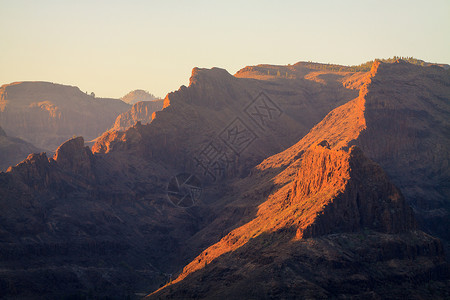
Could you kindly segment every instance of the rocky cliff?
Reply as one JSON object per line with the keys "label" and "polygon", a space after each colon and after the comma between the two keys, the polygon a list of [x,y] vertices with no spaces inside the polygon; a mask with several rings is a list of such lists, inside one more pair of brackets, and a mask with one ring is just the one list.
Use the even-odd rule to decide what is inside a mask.
{"label": "rocky cliff", "polygon": [[[185,267],[177,279],[150,295],[145,299],[174,298],[194,298],[203,299],[255,297],[260,299],[310,297],[326,298],[335,297],[393,297],[393,295],[430,297],[429,282],[438,278],[432,289],[438,298],[445,295],[448,275],[448,268],[440,241],[417,230],[412,211],[397,188],[391,183],[380,166],[366,158],[360,149],[354,146],[349,151],[328,149],[322,146],[313,146],[302,155],[296,167],[297,172],[292,181],[271,195],[259,207],[254,220],[233,230],[217,243],[209,247]],[[409,278],[419,278],[415,284],[398,285]],[[413,267],[418,260],[422,267]],[[445,294],[439,294],[440,288]]]}
{"label": "rocky cliff", "polygon": [[84,136],[87,140],[94,139],[109,128],[119,114],[128,110],[131,106],[117,99],[111,99],[97,98],[82,92],[76,87],[62,85],[46,82],[18,82],[4,85],[0,89],[0,124],[8,134],[25,140],[42,149],[53,151],[63,142],[74,135]]}
{"label": "rocky cliff", "polygon": [[[347,152],[343,150],[332,150],[318,146],[311,146],[302,156],[296,167],[297,171],[290,183],[278,189],[278,191],[270,195],[264,203],[260,204],[254,220],[232,231],[219,242],[208,248],[190,264],[184,268],[182,273],[176,282],[227,252],[233,251],[247,243],[251,239],[267,232],[272,232],[285,229],[294,230],[296,239],[315,237],[332,233],[361,231],[365,228],[384,233],[394,233],[405,232],[416,228],[412,212],[401,194],[390,182],[382,169],[364,156],[360,149],[353,147]],[[282,173],[278,176],[286,176]]]}
{"label": "rocky cliff", "polygon": [[124,131],[132,126],[137,122],[141,122],[141,124],[147,124],[151,122],[155,113],[156,112],[162,110],[163,106],[163,100],[154,100],[152,101],[140,101],[135,103],[130,110],[121,114],[117,117],[115,122],[111,130],[118,131]]}
{"label": "rocky cliff", "polygon": [[[421,228],[439,234],[443,228],[435,223],[449,224],[447,204],[437,191],[445,190],[444,182],[448,181],[447,169],[433,164],[425,149],[411,145],[433,142],[438,146],[439,154],[448,153],[449,140],[441,134],[447,131],[448,123],[444,117],[448,112],[448,71],[434,67],[422,68],[399,61],[393,64],[382,64],[375,62],[370,73],[363,77],[359,96],[332,111],[302,139],[292,147],[265,160],[252,171],[251,175],[235,185],[235,197],[227,207],[246,207],[255,212],[243,213],[241,221],[227,221],[219,217],[212,225],[229,225],[230,232],[191,261],[172,283],[148,296],[149,300],[161,297],[190,297],[210,299],[225,297],[288,298],[294,295],[329,297],[408,297],[413,296],[443,298],[449,295],[448,284],[448,268],[440,241],[418,231],[412,213],[400,191],[392,184],[381,167],[384,165],[393,181],[405,188],[404,180],[430,193],[427,202],[430,206],[439,203],[440,214],[431,214],[437,219],[424,221],[427,214],[417,209],[414,194],[406,194],[406,200],[414,206],[419,218]],[[423,157],[428,163],[426,172],[432,172],[435,179],[431,185],[427,174],[418,175],[425,166],[418,163],[413,156]],[[398,158],[394,169],[387,149],[396,153],[391,156]],[[416,283],[399,286],[409,278],[418,278]],[[381,166],[366,157],[360,148],[365,149]],[[206,227],[200,235],[207,235],[215,231]],[[377,254],[371,252],[373,248],[386,249]],[[440,278],[438,283],[428,290],[435,278]],[[388,249],[395,244],[399,248],[391,253]],[[368,243],[356,242],[370,236]],[[405,96],[400,91],[402,86],[407,86]],[[415,268],[416,261],[420,261],[421,267]],[[422,272],[427,264],[426,277]],[[422,249],[418,253],[408,249]],[[420,130],[426,130],[427,134],[421,135]],[[282,259],[283,253],[291,253]],[[439,125],[439,130],[430,130]],[[302,257],[298,262],[293,257]]]}
{"label": "rocky cliff", "polygon": [[443,222],[448,223],[450,219],[450,195],[447,183],[450,179],[450,171],[447,158],[450,154],[450,142],[448,136],[450,125],[448,118],[450,111],[450,77],[448,71],[436,66],[422,67],[399,61],[392,64],[374,63],[372,70],[361,89],[359,97],[332,111],[319,123],[298,143],[286,150],[264,161],[259,168],[268,170],[286,167],[314,142],[325,139],[332,148],[338,149],[358,145],[367,156],[381,165],[404,194],[407,200],[416,212],[421,226],[429,232],[450,240],[448,228],[437,225]]}

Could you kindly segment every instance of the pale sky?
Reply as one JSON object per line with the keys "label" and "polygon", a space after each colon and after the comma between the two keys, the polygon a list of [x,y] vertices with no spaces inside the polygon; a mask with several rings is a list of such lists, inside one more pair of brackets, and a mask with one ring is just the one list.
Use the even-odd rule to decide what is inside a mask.
{"label": "pale sky", "polygon": [[0,0],[0,84],[18,81],[47,81],[78,86],[82,91],[95,92],[98,97],[111,97],[118,98],[135,89],[144,89],[160,97],[187,84],[193,67],[222,67],[232,74],[247,65],[266,64],[286,64],[307,61],[353,65],[377,58],[385,58],[395,56],[411,56],[431,62],[450,63],[450,0],[406,1],[377,1],[373,0],[345,1],[282,1],[252,1],[174,0],[148,1],[129,0],[125,1],[67,0]]}

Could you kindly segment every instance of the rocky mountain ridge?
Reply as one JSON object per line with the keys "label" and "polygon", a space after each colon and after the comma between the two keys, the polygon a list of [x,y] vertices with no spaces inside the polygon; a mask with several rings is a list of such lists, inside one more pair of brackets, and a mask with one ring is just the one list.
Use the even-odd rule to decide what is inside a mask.
{"label": "rocky mountain ridge", "polygon": [[[1,263],[0,286],[19,286],[23,296],[40,290],[47,298],[76,293],[86,295],[126,297],[153,291],[184,266],[188,266],[179,281],[157,292],[164,296],[213,298],[218,295],[233,296],[233,291],[245,291],[251,298],[261,294],[288,297],[290,291],[306,296],[315,294],[327,297],[381,297],[390,293],[415,292],[424,297],[432,295],[441,297],[447,293],[448,269],[440,241],[416,229],[439,232],[430,220],[419,213],[417,226],[406,203],[414,203],[411,192],[404,193],[403,170],[415,170],[407,182],[432,193],[446,191],[438,188],[447,173],[419,148],[413,146],[408,154],[391,136],[407,141],[413,136],[417,144],[425,142],[440,145],[436,156],[446,152],[448,139],[440,133],[445,132],[448,97],[448,72],[437,67],[411,67],[400,62],[394,64],[375,64],[370,73],[316,71],[297,64],[296,78],[237,78],[220,69],[194,69],[189,86],[167,95],[162,109],[148,125],[138,123],[124,132],[110,131],[99,138],[90,153],[79,137],[63,144],[55,157],[50,159],[43,154],[31,156],[21,164],[0,175],[0,202],[3,213],[0,223],[1,251],[9,258]],[[203,194],[192,207],[177,207],[167,196],[167,184],[174,176],[184,172],[195,174],[203,184]],[[432,179],[421,186],[420,165],[410,166],[408,158],[417,156],[431,162]],[[49,292],[38,278],[50,273],[57,278],[54,290]],[[399,163],[390,167],[386,149],[394,149]],[[438,198],[430,197],[425,201],[446,210]],[[232,136],[241,131],[247,132],[236,144]],[[34,265],[33,275],[27,277],[27,265]],[[405,99],[398,90],[407,85]],[[413,278],[416,285],[401,283]],[[6,288],[10,296],[14,293],[13,288]],[[275,278],[267,278],[263,274],[273,274]],[[419,134],[425,127],[428,134]],[[391,120],[380,118],[386,114]]]}
{"label": "rocky mountain ridge", "polygon": [[119,114],[128,110],[130,106],[118,99],[96,98],[92,95],[82,92],[79,88],[46,82],[16,82],[10,84],[6,84],[0,87],[0,124],[8,134],[25,140],[42,149],[53,151],[63,142],[72,137],[82,135],[88,140],[94,139],[109,128]]}
{"label": "rocky mountain ridge", "polygon": [[[385,290],[392,280],[389,274],[396,273],[400,281],[404,270],[409,269],[409,276],[421,276],[423,270],[410,268],[417,258],[432,268],[427,271],[432,276],[425,280],[442,276],[447,279],[433,289],[444,291],[448,280],[448,271],[441,244],[435,248],[437,240],[432,242],[426,234],[417,232],[411,209],[407,205],[400,192],[390,183],[381,167],[367,159],[355,144],[370,150],[373,155],[382,162],[374,144],[397,130],[399,124],[413,132],[416,124],[422,122],[422,131],[427,120],[414,119],[424,115],[416,113],[400,114],[405,100],[398,93],[392,94],[395,89],[385,89],[380,98],[379,88],[390,87],[384,80],[389,80],[394,87],[407,80],[415,89],[419,79],[422,86],[427,86],[426,78],[436,79],[436,71],[444,81],[449,79],[448,74],[438,68],[424,69],[400,62],[393,64],[374,63],[371,71],[365,78],[358,97],[333,110],[300,141],[286,150],[263,161],[244,182],[266,182],[266,188],[258,188],[245,185],[245,190],[257,190],[258,208],[247,223],[240,224],[218,242],[208,247],[185,267],[177,279],[170,284],[148,296],[149,300],[164,297],[192,297],[204,299],[223,297],[235,298],[243,295],[247,297],[270,298],[276,289],[276,297],[319,294],[325,297],[385,297],[413,295],[419,294],[426,298],[430,296],[426,286],[417,285],[401,288],[397,285],[391,290]],[[371,261],[355,255],[354,231],[359,232],[369,231],[371,235],[380,236],[377,247],[383,249],[385,239],[404,244],[403,235],[415,236],[414,248],[433,247],[412,255],[400,249],[390,257]],[[302,267],[293,268],[291,258],[278,259],[272,255],[285,251],[296,257],[298,249],[290,250],[297,240],[305,240],[306,246],[301,247],[304,258],[315,256],[311,243],[338,243],[337,249],[345,254],[323,267],[327,275],[313,264],[302,263]],[[425,97],[418,91],[411,92],[409,101],[436,103],[431,109],[447,106],[449,93],[444,88],[433,93],[442,93],[441,97]],[[335,278],[332,273],[340,271],[345,261],[352,261],[354,273],[361,272],[357,280],[365,289],[355,289],[355,279]],[[279,271],[289,272],[291,280],[297,281],[295,285],[266,274],[282,275]],[[236,199],[237,205],[252,205],[248,193],[237,193],[242,199]],[[390,100],[389,107],[381,112],[375,104],[384,98]],[[448,174],[438,166],[435,173],[443,178],[435,182],[437,189]],[[383,126],[388,120],[378,117],[393,110],[397,117],[389,120],[389,126]],[[421,227],[438,233],[439,228],[433,226],[434,222],[423,222]],[[435,113],[436,121],[441,121],[440,128],[446,130],[445,120]],[[398,270],[388,266],[391,259],[396,260]],[[416,186],[422,183],[418,178],[410,178]],[[256,287],[248,282],[255,278],[259,278]],[[378,280],[379,285],[367,286],[371,280]],[[447,209],[446,218],[441,220],[445,225],[449,223]],[[421,112],[427,106],[419,105],[415,108]],[[254,260],[260,256],[268,258],[260,262]],[[354,241],[350,244],[343,244],[341,239]],[[332,250],[322,245],[325,254]],[[376,275],[376,269],[387,277]],[[395,139],[385,141],[389,143],[397,143]],[[448,145],[443,137],[441,145]],[[442,298],[448,291],[436,297]],[[417,155],[424,155],[416,149]],[[446,210],[446,204],[440,208]],[[272,191],[267,197],[267,190]]]}

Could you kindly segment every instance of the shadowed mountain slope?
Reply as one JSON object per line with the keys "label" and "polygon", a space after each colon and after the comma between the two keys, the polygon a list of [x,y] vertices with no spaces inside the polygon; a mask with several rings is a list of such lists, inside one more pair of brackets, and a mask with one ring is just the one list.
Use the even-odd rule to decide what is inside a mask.
{"label": "shadowed mountain slope", "polygon": [[7,135],[4,130],[0,126],[0,170],[4,171],[10,166],[16,165],[18,163],[28,156],[28,154],[35,152],[41,152],[37,147],[18,138],[12,137]]}
{"label": "shadowed mountain slope", "polygon": [[[193,247],[206,240],[187,246],[187,241],[213,221],[221,212],[224,200],[216,208],[215,204],[227,187],[209,189],[222,180],[246,173],[263,159],[291,145],[303,135],[331,109],[356,96],[358,91],[343,87],[342,80],[354,74],[345,73],[326,79],[326,85],[304,78],[294,80],[280,79],[261,80],[235,78],[222,69],[194,69],[190,85],[168,95],[165,100],[165,110],[156,113],[155,119],[148,125],[136,124],[124,132],[111,131],[101,136],[91,152],[79,137],[62,144],[53,158],[47,158],[45,153],[31,155],[23,162],[0,175],[0,187],[2,214],[0,221],[1,251],[6,259],[1,261],[0,284],[7,287],[6,294],[27,296],[39,294],[46,299],[74,295],[91,295],[123,298],[147,291],[149,286],[156,288],[168,278],[166,273],[173,273],[195,256],[199,249]],[[167,182],[182,171],[194,172],[199,170],[195,158],[201,157],[204,147],[220,141],[220,150],[232,155],[227,162],[226,172],[210,173],[198,173],[204,184],[204,196],[190,208],[176,207],[167,197]],[[251,143],[240,148],[230,148],[244,145],[229,144],[227,126],[237,124],[239,130],[246,126]],[[44,281],[45,273],[55,277],[53,287],[50,291]],[[257,107],[268,105],[263,119],[257,117]],[[237,222],[242,214],[238,213],[233,219]],[[267,115],[277,108],[276,114]]]}
{"label": "shadowed mountain slope", "polygon": [[[448,278],[448,266],[445,261],[442,245],[439,240],[416,230],[416,226],[411,209],[400,193],[389,181],[382,169],[364,156],[360,149],[354,146],[349,151],[328,149],[328,145],[310,147],[299,160],[297,173],[292,182],[281,188],[260,205],[254,220],[232,231],[217,243],[209,247],[183,269],[182,273],[170,284],[147,297],[148,299],[171,298],[187,298],[216,299],[225,297],[233,299],[252,298],[256,297],[261,299],[299,297],[327,298],[334,297],[391,297],[398,294],[407,297],[419,295],[427,298],[430,294],[429,281],[436,280],[431,289],[439,299],[450,292],[446,286]],[[400,284],[412,277],[417,278],[415,284]],[[415,266],[420,261],[421,267]]]}

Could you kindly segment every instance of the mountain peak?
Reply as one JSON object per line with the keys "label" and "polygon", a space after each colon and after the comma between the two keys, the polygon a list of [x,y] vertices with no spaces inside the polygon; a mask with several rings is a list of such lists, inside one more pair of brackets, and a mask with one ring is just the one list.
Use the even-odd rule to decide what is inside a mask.
{"label": "mountain peak", "polygon": [[53,160],[57,162],[58,166],[63,169],[72,171],[73,173],[83,175],[87,177],[92,177],[92,171],[93,155],[91,151],[88,146],[84,146],[84,140],[81,136],[79,137],[75,137],[63,143],[56,151],[55,155],[53,156]]}
{"label": "mountain peak", "polygon": [[45,186],[47,178],[49,167],[49,160],[45,152],[40,153],[35,153],[29,154],[27,158],[15,166],[8,167],[7,173],[11,174],[27,185],[32,188],[37,188]]}
{"label": "mountain peak", "polygon": [[189,86],[200,84],[205,82],[216,82],[225,79],[235,78],[226,70],[221,68],[214,67],[210,69],[206,68],[200,68],[196,67],[192,69],[192,74],[191,74]]}
{"label": "mountain peak", "polygon": [[158,98],[152,94],[145,90],[140,89],[136,89],[136,90],[131,91],[121,98],[122,101],[129,104],[134,104],[141,101],[150,101],[157,100]]}

